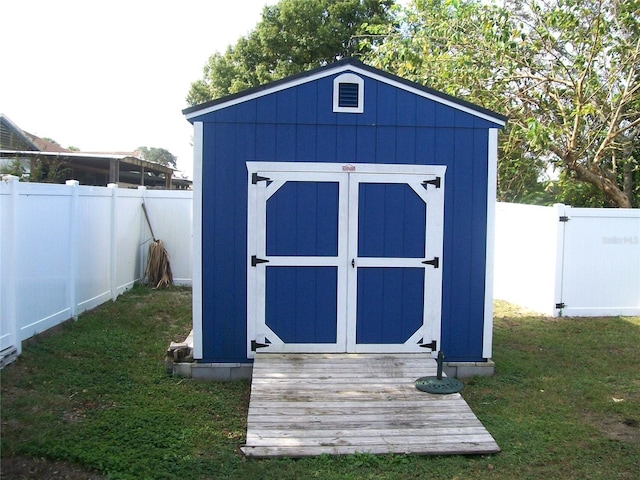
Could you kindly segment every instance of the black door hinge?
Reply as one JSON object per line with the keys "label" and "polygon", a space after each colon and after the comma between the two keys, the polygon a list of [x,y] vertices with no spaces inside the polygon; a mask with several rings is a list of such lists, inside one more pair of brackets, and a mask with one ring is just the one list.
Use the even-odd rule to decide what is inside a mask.
{"label": "black door hinge", "polygon": [[569,221],[569,217],[567,216],[560,216],[559,219],[560,222],[567,222]]}
{"label": "black door hinge", "polygon": [[260,181],[267,181],[271,180],[267,177],[260,176],[255,172],[253,173],[252,174],[252,184],[256,184]]}
{"label": "black door hinge", "polygon": [[252,255],[251,258],[251,266],[255,267],[257,265],[263,263],[268,263],[269,261],[269,260],[257,258],[257,256],[256,255]]}
{"label": "black door hinge", "polygon": [[431,180],[429,180],[423,181],[422,184],[425,185],[425,186],[430,184],[435,186],[435,188],[440,188],[441,184],[441,177],[438,176]]}
{"label": "black door hinge", "polygon": [[439,257],[433,257],[435,258],[431,260],[427,260],[420,262],[426,265],[432,265],[435,269],[439,268]]}
{"label": "black door hinge", "polygon": [[437,342],[438,341],[434,340],[432,342],[425,344],[420,344],[420,347],[424,348],[428,348],[432,350],[432,351],[436,351],[437,346]]}
{"label": "black door hinge", "polygon": [[555,306],[556,309],[562,309],[566,308],[566,304],[563,302],[559,303],[556,303]]}
{"label": "black door hinge", "polygon": [[260,343],[255,340],[252,340],[251,343],[251,352],[252,350],[254,352],[258,350],[256,349],[268,347],[270,345],[266,344]]}

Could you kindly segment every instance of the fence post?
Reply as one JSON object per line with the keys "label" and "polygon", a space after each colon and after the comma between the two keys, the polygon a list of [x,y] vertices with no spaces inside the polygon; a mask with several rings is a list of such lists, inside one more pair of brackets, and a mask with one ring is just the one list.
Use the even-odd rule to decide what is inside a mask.
{"label": "fence post", "polygon": [[7,257],[8,265],[3,266],[6,276],[6,282],[4,285],[6,304],[6,310],[9,321],[8,323],[11,330],[10,342],[16,350],[16,355],[20,355],[22,348],[22,337],[18,320],[17,303],[17,285],[18,281],[17,274],[17,262],[19,257],[18,250],[18,223],[19,181],[17,176],[9,175],[3,175],[2,180],[7,182],[9,186],[9,204],[8,213],[9,219],[8,223],[9,227],[3,247],[7,249]]}
{"label": "fence post", "polygon": [[116,246],[117,242],[116,222],[117,216],[117,201],[118,185],[115,183],[109,183],[107,186],[111,191],[110,230],[110,289],[112,301],[115,301],[117,297],[117,267],[116,269],[117,261],[117,254],[118,254]]}
{"label": "fence post", "polygon": [[78,205],[79,181],[75,180],[67,180],[66,185],[72,188],[72,192],[70,204],[69,237],[68,278],[68,298],[70,309],[71,317],[77,320],[77,293],[78,271]]}
{"label": "fence post", "polygon": [[[145,234],[148,228],[148,226],[143,214],[140,212],[140,221],[142,225],[140,229],[140,233],[139,250],[140,248],[139,257],[140,261],[139,268],[140,274],[139,283],[143,284],[145,277],[147,258],[146,260],[147,250],[147,242],[145,239],[146,235]],[[141,201],[141,205],[145,203],[146,198],[147,186],[138,186],[138,191],[140,194]]]}
{"label": "fence post", "polygon": [[567,214],[567,207],[563,204],[554,204],[556,225],[556,242],[555,257],[556,255],[555,268],[554,293],[553,317],[562,316],[562,308],[557,306],[563,304],[563,287],[564,265],[565,226],[567,222],[563,219]]}

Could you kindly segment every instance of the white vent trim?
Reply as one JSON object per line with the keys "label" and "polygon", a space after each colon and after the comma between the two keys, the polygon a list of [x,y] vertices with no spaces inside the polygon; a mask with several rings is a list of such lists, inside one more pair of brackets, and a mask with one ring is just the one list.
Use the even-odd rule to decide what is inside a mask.
{"label": "white vent trim", "polygon": [[[361,77],[352,73],[344,73],[334,78],[333,87],[333,112],[340,113],[364,113],[364,79]],[[343,83],[358,84],[358,101],[356,107],[343,107],[339,106],[339,86]]]}

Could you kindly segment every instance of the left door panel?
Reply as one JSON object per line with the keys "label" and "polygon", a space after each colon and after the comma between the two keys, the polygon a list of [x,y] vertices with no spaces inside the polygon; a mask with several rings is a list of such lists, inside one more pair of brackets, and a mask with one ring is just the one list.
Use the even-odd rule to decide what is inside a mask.
{"label": "left door panel", "polygon": [[346,199],[347,182],[344,175],[322,172],[298,174],[294,172],[280,172],[260,171],[252,180],[249,203],[249,216],[255,227],[253,239],[249,238],[249,247],[253,253],[250,268],[254,292],[254,324],[255,332],[249,332],[249,337],[257,339],[255,345],[268,345],[269,352],[344,352],[346,348],[345,315],[340,315],[346,304],[346,243],[345,239],[347,206]]}

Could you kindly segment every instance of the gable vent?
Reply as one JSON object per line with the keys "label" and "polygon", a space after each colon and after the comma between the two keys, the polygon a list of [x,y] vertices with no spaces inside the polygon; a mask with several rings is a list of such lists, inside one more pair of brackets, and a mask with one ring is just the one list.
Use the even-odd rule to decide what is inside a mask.
{"label": "gable vent", "polygon": [[339,83],[339,107],[345,107],[358,108],[358,95],[359,85],[356,83]]}
{"label": "gable vent", "polygon": [[345,73],[338,76],[334,79],[333,92],[333,111],[340,113],[364,113],[364,80],[360,77],[351,73]]}

